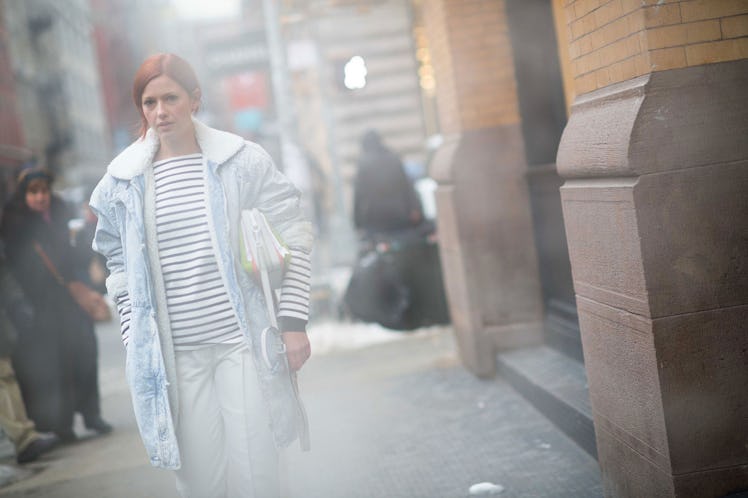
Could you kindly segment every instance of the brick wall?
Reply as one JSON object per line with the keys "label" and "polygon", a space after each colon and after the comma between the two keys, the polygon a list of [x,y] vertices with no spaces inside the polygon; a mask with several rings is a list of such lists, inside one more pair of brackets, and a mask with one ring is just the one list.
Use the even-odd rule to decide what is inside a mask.
{"label": "brick wall", "polygon": [[0,163],[5,162],[4,151],[3,146],[22,147],[24,142],[21,123],[16,104],[16,97],[14,80],[8,47],[7,33],[5,29],[4,6],[0,3]]}
{"label": "brick wall", "polygon": [[440,1],[432,1],[423,3],[422,9],[423,19],[430,49],[436,84],[436,95],[439,120],[441,124],[442,131],[446,133],[452,133],[459,130],[459,118],[457,106],[457,98],[455,77],[452,66],[451,51],[447,34],[444,4]]}
{"label": "brick wall", "polygon": [[652,72],[719,62],[748,58],[748,0],[562,0],[569,44],[568,52],[576,95]]}
{"label": "brick wall", "polygon": [[520,122],[512,55],[503,1],[489,0],[429,0],[422,3],[423,13],[433,59],[437,85],[436,91],[441,128],[446,133],[453,133],[463,130],[479,129]]}

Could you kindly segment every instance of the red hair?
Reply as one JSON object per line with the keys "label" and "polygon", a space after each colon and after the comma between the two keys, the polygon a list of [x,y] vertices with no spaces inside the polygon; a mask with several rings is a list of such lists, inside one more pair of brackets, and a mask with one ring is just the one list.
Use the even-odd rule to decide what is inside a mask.
{"label": "red hair", "polygon": [[150,81],[160,76],[165,75],[177,82],[191,96],[200,91],[200,86],[194,71],[188,62],[175,54],[167,53],[159,53],[149,57],[142,63],[135,76],[133,84],[133,100],[141,118],[140,137],[144,137],[148,128],[148,124],[142,109],[142,96],[147,85]]}

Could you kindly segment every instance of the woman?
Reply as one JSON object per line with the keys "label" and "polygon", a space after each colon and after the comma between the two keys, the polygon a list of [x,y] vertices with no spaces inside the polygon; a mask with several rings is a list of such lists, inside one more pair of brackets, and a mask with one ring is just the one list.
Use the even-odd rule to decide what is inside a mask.
{"label": "woman", "polygon": [[92,322],[45,265],[37,247],[43,251],[65,280],[74,279],[76,274],[76,257],[70,244],[68,224],[71,214],[62,200],[51,193],[52,175],[42,168],[27,168],[19,175],[17,189],[3,212],[2,233],[12,271],[32,305],[35,319],[33,326],[20,335],[17,347],[13,355],[13,362],[29,416],[41,431],[54,431],[63,442],[76,440],[73,424],[74,412],[82,413],[86,427],[100,433],[108,433],[113,428],[101,418],[97,366],[97,345]]}
{"label": "woman", "polygon": [[257,145],[232,134],[207,127],[193,117],[200,105],[201,89],[189,63],[173,54],[158,54],[146,59],[136,74],[132,94],[142,121],[141,137],[114,159],[89,202],[99,219],[93,246],[108,259],[107,289],[118,303],[127,353],[127,376],[142,439],[153,465],[176,470],[177,487],[184,497],[254,496],[270,497],[279,495],[278,447],[289,444],[297,435],[298,414],[288,372],[273,373],[262,363],[259,336],[269,322],[260,287],[241,268],[239,256],[240,210],[258,207],[292,250],[292,260],[283,281],[279,309],[279,322],[290,368],[298,371],[311,353],[305,330],[308,308],[312,230],[299,209],[299,193],[275,167],[266,152]]}

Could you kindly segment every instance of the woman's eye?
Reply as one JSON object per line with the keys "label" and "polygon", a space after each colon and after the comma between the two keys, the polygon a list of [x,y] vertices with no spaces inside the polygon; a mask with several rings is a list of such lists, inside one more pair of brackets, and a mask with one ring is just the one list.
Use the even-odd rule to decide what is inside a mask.
{"label": "woman's eye", "polygon": [[168,95],[166,98],[167,101],[172,102],[176,101],[177,100],[177,96],[175,95]]}
{"label": "woman's eye", "polygon": [[154,105],[155,101],[151,99],[148,99],[143,102],[143,106],[147,107],[151,107]]}

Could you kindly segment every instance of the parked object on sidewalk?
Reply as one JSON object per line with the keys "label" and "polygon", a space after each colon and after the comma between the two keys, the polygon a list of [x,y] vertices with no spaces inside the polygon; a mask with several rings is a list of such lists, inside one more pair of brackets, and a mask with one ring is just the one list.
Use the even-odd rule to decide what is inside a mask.
{"label": "parked object on sidewalk", "polygon": [[361,254],[354,268],[344,299],[347,309],[353,317],[366,322],[374,322],[394,330],[412,330],[420,327],[450,323],[443,283],[437,243],[433,237],[434,225],[430,222],[424,222],[413,228],[386,233],[365,236],[361,243]]}
{"label": "parked object on sidewalk", "polygon": [[[73,214],[66,203],[51,191],[53,177],[47,170],[33,166],[23,170],[19,175],[16,191],[4,209],[0,230],[6,245],[9,266],[34,310],[34,322],[19,336],[18,345],[13,354],[13,365],[29,416],[40,430],[54,432],[64,440],[74,440],[73,417],[77,411],[87,423],[101,418],[98,379],[97,345],[92,321],[78,305],[64,284],[59,281],[73,282],[79,273],[78,260],[70,242],[68,223]],[[59,279],[47,268],[41,254],[34,249],[35,245],[39,246],[59,273]]]}
{"label": "parked object on sidewalk", "polygon": [[391,329],[407,329],[405,322],[405,314],[410,304],[410,295],[397,270],[393,254],[388,251],[380,251],[375,249],[364,254],[356,263],[344,297],[344,301],[348,311],[352,316],[365,322],[374,322]]}

